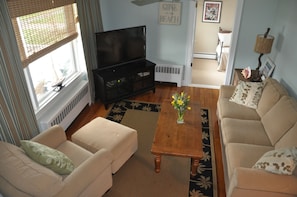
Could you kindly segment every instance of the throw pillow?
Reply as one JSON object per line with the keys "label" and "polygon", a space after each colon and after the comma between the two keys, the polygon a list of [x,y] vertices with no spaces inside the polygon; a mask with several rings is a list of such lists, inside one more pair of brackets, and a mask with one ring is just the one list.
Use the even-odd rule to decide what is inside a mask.
{"label": "throw pillow", "polygon": [[228,33],[218,33],[218,37],[221,42],[223,43],[223,47],[229,47],[231,44],[232,32]]}
{"label": "throw pillow", "polygon": [[30,158],[36,162],[50,169],[59,174],[63,175],[70,174],[74,169],[74,165],[70,159],[63,153],[57,150],[53,149],[49,147],[36,142],[25,140],[21,140],[21,147]]}
{"label": "throw pillow", "polygon": [[234,91],[233,94],[229,100],[232,102],[246,106],[252,108],[256,109],[258,105],[258,103],[261,97],[264,84],[263,82],[249,82],[239,81],[239,82]]}
{"label": "throw pillow", "polygon": [[269,172],[277,174],[292,175],[295,168],[297,164],[297,147],[293,147],[291,148],[283,148],[270,151],[264,154],[256,163],[253,167],[254,168],[259,169],[263,169]]}

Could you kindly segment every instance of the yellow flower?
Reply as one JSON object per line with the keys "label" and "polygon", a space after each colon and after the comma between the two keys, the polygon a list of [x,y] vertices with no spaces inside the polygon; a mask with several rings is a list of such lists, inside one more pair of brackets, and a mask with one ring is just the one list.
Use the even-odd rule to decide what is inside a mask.
{"label": "yellow flower", "polygon": [[179,111],[183,111],[192,109],[188,105],[190,101],[190,96],[183,92],[180,93],[174,93],[176,94],[172,95],[172,99],[173,99],[171,103],[174,108],[175,109]]}
{"label": "yellow flower", "polygon": [[185,103],[181,100],[179,98],[177,101],[177,104],[181,106],[182,105]]}

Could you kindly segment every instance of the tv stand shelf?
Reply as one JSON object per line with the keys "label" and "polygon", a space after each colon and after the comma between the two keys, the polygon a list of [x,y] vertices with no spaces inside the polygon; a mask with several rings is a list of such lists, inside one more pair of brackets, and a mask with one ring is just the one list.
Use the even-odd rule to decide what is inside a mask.
{"label": "tv stand shelf", "polygon": [[100,99],[107,110],[108,104],[119,101],[126,98],[151,90],[155,91],[155,81],[154,83],[155,66],[156,64],[147,60],[132,62],[109,68],[103,69],[97,69],[93,70],[94,81],[95,85],[95,100]]}

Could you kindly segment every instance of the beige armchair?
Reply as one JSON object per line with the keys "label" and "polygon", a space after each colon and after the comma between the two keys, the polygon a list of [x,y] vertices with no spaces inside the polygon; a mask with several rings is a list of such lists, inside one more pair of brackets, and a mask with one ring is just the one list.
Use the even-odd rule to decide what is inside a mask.
{"label": "beige armchair", "polygon": [[75,167],[74,171],[67,175],[60,175],[30,159],[21,148],[5,142],[0,142],[0,193],[4,196],[62,196],[72,196],[85,196],[89,197],[96,196],[102,196],[112,185],[111,160],[111,156],[109,152],[104,149],[100,149],[94,154],[67,140],[64,130],[60,126],[55,126],[34,137],[32,141],[38,142],[60,151],[69,157],[72,161]]}

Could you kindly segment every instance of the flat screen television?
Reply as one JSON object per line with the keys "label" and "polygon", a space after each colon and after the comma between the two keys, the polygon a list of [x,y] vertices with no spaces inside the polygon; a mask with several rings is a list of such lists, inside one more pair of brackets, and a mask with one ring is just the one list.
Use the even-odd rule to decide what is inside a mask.
{"label": "flat screen television", "polygon": [[146,26],[136,26],[138,27],[133,27],[102,32],[95,33],[96,38],[97,58],[97,69],[104,69],[110,67],[110,68],[116,66],[127,63],[140,60],[145,60],[146,56]]}

